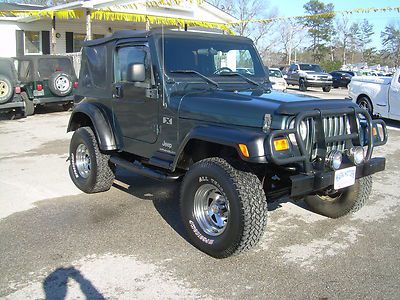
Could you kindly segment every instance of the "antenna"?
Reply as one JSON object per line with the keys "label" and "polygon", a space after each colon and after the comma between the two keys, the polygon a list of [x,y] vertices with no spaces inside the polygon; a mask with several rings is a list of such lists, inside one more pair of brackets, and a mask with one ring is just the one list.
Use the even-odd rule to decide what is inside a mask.
{"label": "antenna", "polygon": [[162,95],[163,107],[166,108],[165,93],[165,87],[166,89],[165,83],[165,79],[166,75],[165,70],[165,49],[164,28],[164,24],[161,24],[161,35],[162,59],[162,65],[161,63],[162,71]]}

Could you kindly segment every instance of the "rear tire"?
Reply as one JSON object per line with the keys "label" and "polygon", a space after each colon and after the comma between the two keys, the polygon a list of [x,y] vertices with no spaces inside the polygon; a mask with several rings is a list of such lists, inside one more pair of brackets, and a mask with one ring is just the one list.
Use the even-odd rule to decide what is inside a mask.
{"label": "rear tire", "polygon": [[69,173],[72,180],[79,189],[86,193],[93,193],[106,191],[110,189],[113,183],[115,177],[109,165],[109,155],[101,153],[95,136],[91,128],[89,127],[81,127],[75,131],[72,137],[70,145],[70,162]]}
{"label": "rear tire", "polygon": [[358,104],[360,108],[367,110],[371,117],[373,116],[373,109],[372,104],[369,98],[365,96],[364,96],[357,100],[357,104]]}
{"label": "rear tire", "polygon": [[216,258],[225,258],[249,249],[256,245],[262,236],[266,225],[267,215],[267,203],[261,182],[255,174],[234,167],[222,158],[209,158],[198,162],[192,166],[185,176],[181,189],[180,206],[182,221],[192,244],[200,250]]}
{"label": "rear tire", "polygon": [[25,117],[30,116],[34,114],[34,110],[35,110],[33,102],[28,96],[26,93],[27,92],[22,92],[21,95],[21,99],[24,101],[25,105]]}
{"label": "rear tire", "polygon": [[372,186],[372,176],[367,176],[362,178],[357,179],[354,185],[350,187],[346,188],[342,190],[335,196],[322,196],[320,195],[306,196],[305,201],[311,209],[313,211],[322,215],[332,218],[338,218],[357,211],[363,207],[365,203],[368,199],[371,192]]}

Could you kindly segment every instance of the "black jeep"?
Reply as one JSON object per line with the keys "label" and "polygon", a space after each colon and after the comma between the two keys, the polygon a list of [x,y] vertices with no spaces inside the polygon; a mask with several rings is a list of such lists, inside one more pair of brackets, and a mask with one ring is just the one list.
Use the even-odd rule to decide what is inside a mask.
{"label": "black jeep", "polygon": [[121,31],[103,39],[86,42],[82,54],[82,64],[77,93],[83,100],[74,108],[67,131],[74,131],[70,146],[70,176],[78,188],[87,193],[107,191],[112,186],[117,166],[156,179],[173,181],[182,179],[180,206],[182,221],[192,242],[196,247],[214,257],[221,258],[236,254],[255,245],[263,234],[267,216],[267,203],[286,195],[296,200],[304,199],[314,211],[333,218],[337,218],[360,209],[368,198],[372,184],[371,174],[385,169],[385,158],[372,158],[373,147],[387,143],[386,125],[380,120],[372,120],[368,113],[348,100],[323,100],[273,91],[259,56],[251,40],[246,38],[212,34],[156,30],[147,32]]}
{"label": "black jeep", "polygon": [[50,104],[62,104],[65,110],[69,109],[74,99],[74,91],[77,87],[78,82],[76,77],[71,58],[66,56],[44,55],[31,55],[16,57],[15,61],[17,65],[18,78],[21,83],[21,96],[26,104],[26,114],[31,116],[34,112],[34,108],[39,105],[44,106]]}
{"label": "black jeep", "polygon": [[0,58],[0,114],[6,114],[8,118],[12,119],[19,115],[20,116],[25,116],[25,103],[21,99],[20,95],[21,89],[18,81],[17,74],[13,60],[9,58]]}

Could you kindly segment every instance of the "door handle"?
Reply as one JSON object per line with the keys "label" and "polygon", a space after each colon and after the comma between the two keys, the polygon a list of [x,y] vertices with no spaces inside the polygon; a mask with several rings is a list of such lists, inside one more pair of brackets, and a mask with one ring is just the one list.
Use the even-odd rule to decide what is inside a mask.
{"label": "door handle", "polygon": [[122,86],[120,85],[116,85],[114,88],[113,98],[116,98],[117,99],[122,97],[123,96],[122,93]]}

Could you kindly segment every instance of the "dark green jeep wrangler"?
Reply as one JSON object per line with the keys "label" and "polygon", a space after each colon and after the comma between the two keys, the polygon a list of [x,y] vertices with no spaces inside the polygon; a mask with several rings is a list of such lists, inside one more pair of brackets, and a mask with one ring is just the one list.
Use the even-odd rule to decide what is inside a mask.
{"label": "dark green jeep wrangler", "polygon": [[31,55],[27,56],[21,56],[14,59],[17,66],[18,76],[21,88],[21,96],[26,104],[26,115],[33,115],[35,106],[43,106],[51,104],[61,104],[65,110],[69,109],[72,105],[74,98],[74,91],[77,87],[78,82],[76,77],[71,58],[66,56],[46,55]]}
{"label": "dark green jeep wrangler", "polygon": [[[387,142],[386,124],[380,120],[372,120],[368,113],[348,100],[322,100],[272,91],[270,83],[258,53],[251,40],[246,38],[202,33],[154,30],[145,32],[135,31],[120,31],[107,38],[86,42],[82,55],[82,62],[77,95],[83,100],[74,108],[67,131],[74,131],[70,146],[70,176],[78,188],[87,193],[107,191],[112,186],[117,166],[159,180],[181,181],[180,214],[189,238],[197,248],[217,258],[224,258],[250,248],[258,242],[266,226],[267,203],[286,195],[295,200],[304,199],[313,211],[336,219],[361,208],[369,196],[372,184],[371,174],[385,170],[385,158],[372,158],[373,148]],[[237,70],[251,70],[245,74]]]}

